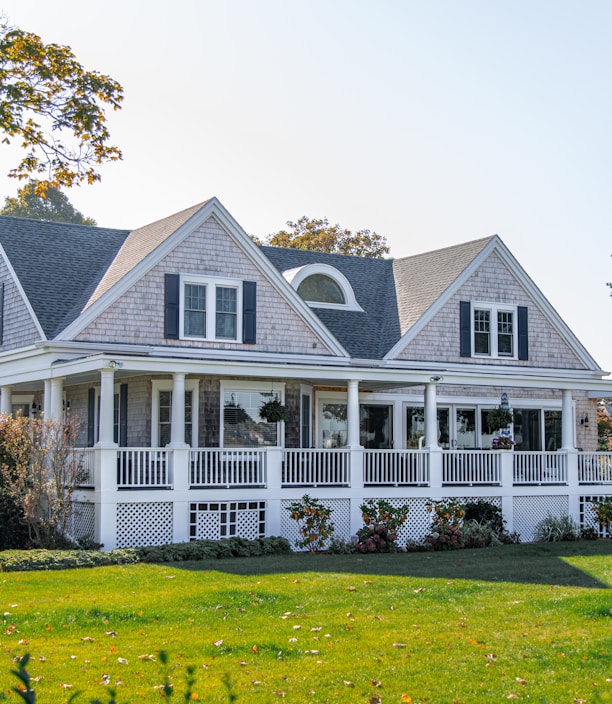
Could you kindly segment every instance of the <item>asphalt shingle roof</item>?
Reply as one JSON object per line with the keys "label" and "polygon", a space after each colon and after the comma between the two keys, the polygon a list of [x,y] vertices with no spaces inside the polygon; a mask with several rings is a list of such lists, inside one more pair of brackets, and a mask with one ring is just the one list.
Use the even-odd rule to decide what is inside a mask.
{"label": "asphalt shingle roof", "polygon": [[[53,339],[88,307],[102,296],[199,211],[205,202],[133,231],[76,225],[0,216],[0,242],[48,339]],[[279,272],[321,262],[334,267],[349,280],[362,311],[355,311],[314,307],[313,311],[353,358],[381,359],[459,276],[492,238],[484,238],[444,249],[395,260],[348,256],[266,246],[261,247],[261,251]]]}
{"label": "asphalt shingle roof", "polygon": [[0,242],[27,296],[47,338],[52,339],[80,314],[99,281],[113,260],[130,231],[43,221],[7,216],[0,216]]}

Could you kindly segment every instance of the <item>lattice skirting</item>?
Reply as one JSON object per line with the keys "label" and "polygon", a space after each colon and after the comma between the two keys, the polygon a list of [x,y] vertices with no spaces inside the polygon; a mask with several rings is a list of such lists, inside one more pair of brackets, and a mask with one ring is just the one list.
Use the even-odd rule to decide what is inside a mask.
{"label": "lattice skirting", "polygon": [[580,496],[580,527],[583,528],[592,527],[596,529],[600,537],[612,538],[612,529],[601,530],[598,523],[593,505],[593,503],[609,497],[602,495],[593,495],[589,496]]}
{"label": "lattice skirting", "polygon": [[252,540],[265,536],[266,522],[266,501],[238,501],[236,502],[203,502],[191,503],[189,509],[189,527],[191,540],[201,540],[205,539],[216,540],[224,538],[241,537]]}
{"label": "lattice skirting", "polygon": [[522,542],[531,542],[535,540],[535,531],[537,524],[549,515],[556,516],[568,514],[569,510],[569,496],[521,496],[513,498],[513,510],[514,530],[519,533]]}
{"label": "lattice skirting", "polygon": [[81,540],[85,539],[95,541],[95,504],[87,502],[73,502],[71,514],[68,528],[70,532],[70,536],[76,540]]}
{"label": "lattice skirting", "polygon": [[173,542],[173,504],[169,502],[159,502],[157,503],[125,503],[117,504],[117,548],[168,544]]}

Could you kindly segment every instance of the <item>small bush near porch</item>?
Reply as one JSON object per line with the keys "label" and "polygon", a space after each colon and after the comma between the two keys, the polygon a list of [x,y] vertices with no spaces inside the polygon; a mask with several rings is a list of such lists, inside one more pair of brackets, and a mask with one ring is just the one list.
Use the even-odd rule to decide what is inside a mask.
{"label": "small bush near porch", "polygon": [[154,701],[170,683],[179,701],[189,689],[191,698],[209,702],[328,702],[492,702],[510,699],[555,702],[612,702],[609,664],[612,656],[612,540],[546,544],[511,545],[483,550],[431,553],[347,555],[295,554],[168,565],[139,564],[41,573],[3,573],[1,582],[0,698],[15,699],[8,691],[19,682],[8,672],[16,667],[15,659],[30,653],[28,668],[39,702],[66,702],[79,690],[79,702],[110,701],[114,689],[117,702]]}

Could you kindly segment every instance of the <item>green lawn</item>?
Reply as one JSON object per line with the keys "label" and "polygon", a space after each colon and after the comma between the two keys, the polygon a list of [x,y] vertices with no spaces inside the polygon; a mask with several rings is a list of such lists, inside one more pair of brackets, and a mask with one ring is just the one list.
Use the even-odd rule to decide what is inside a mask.
{"label": "green lawn", "polygon": [[[514,698],[537,703],[612,702],[612,540],[540,545],[517,545],[485,550],[391,555],[292,555],[198,563],[112,567],[51,572],[0,573],[0,611],[3,621],[0,637],[0,698],[17,701],[8,691],[18,683],[9,673],[15,657],[31,653],[30,669],[39,702],[65,702],[78,690],[78,702],[109,701],[114,687],[118,702],[156,701],[168,674],[178,700],[184,700],[189,665],[194,665],[192,698],[208,702],[228,702],[233,695],[238,702],[431,702],[499,702]],[[167,667],[160,660],[160,650],[168,653]]]}

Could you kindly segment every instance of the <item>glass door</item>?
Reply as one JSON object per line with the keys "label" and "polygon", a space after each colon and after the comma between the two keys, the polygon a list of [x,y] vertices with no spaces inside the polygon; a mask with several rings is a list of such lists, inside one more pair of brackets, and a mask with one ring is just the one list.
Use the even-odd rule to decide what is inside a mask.
{"label": "glass door", "polygon": [[477,449],[476,430],[476,408],[464,408],[456,407],[456,449]]}
{"label": "glass door", "polygon": [[360,405],[360,444],[364,447],[370,449],[389,449],[393,447],[392,430],[392,406],[382,405]]}

